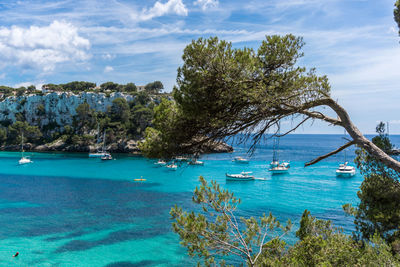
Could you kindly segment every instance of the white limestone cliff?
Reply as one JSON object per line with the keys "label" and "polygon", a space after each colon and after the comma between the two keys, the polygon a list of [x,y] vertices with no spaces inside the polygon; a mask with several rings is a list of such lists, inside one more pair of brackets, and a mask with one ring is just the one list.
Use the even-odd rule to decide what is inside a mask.
{"label": "white limestone cliff", "polygon": [[[71,125],[73,120],[73,116],[76,115],[76,108],[81,104],[87,102],[94,110],[105,112],[108,107],[112,105],[112,101],[117,98],[125,98],[128,102],[133,100],[134,96],[118,92],[112,93],[108,96],[104,93],[84,92],[78,94],[74,94],[70,92],[55,92],[42,95],[35,95],[35,94],[19,96],[11,96],[6,98],[0,102],[0,121],[4,121],[8,120],[15,122],[17,113],[23,113],[28,123],[32,125],[44,126],[50,123],[56,123],[60,126]],[[38,111],[38,106],[43,105],[45,112],[41,115]]]}

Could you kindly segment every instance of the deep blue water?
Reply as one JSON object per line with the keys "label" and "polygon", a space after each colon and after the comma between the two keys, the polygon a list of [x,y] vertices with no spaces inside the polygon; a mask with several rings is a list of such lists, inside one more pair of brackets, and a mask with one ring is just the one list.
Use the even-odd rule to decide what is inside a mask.
{"label": "deep blue water", "polygon": [[[343,153],[325,160],[314,166],[303,168],[305,162],[330,151],[344,143],[340,135],[289,135],[281,139],[280,158],[291,161],[290,174],[271,177],[267,170],[268,164],[272,156],[271,141],[259,145],[252,157],[249,165],[236,164],[231,161],[234,156],[246,154],[249,144],[235,145],[235,152],[231,154],[214,154],[203,156],[204,166],[183,166],[174,172],[154,167],[154,161],[138,157],[115,155],[116,160],[105,162],[95,159],[89,159],[86,154],[31,153],[34,164],[21,166],[17,164],[20,154],[13,152],[0,152],[0,159],[0,266],[191,266],[195,262],[186,255],[185,249],[180,246],[178,237],[171,231],[170,208],[176,204],[192,210],[191,198],[193,190],[198,184],[198,178],[201,174],[208,180],[215,180],[243,200],[239,212],[241,216],[257,216],[270,211],[282,221],[290,219],[297,225],[305,208],[318,218],[329,219],[349,233],[354,229],[352,220],[343,213],[341,206],[346,203],[357,204],[357,190],[362,181],[360,173],[348,180],[335,177],[335,169],[344,157]],[[244,170],[253,171],[256,177],[262,177],[267,179],[248,182],[225,182],[225,172],[237,173]],[[354,148],[347,150],[349,162],[354,156]],[[295,241],[294,230],[286,239],[289,243]],[[400,145],[400,136],[391,136],[392,142]],[[142,177],[148,180],[134,183],[133,179]],[[19,258],[11,258],[16,251],[20,252]]]}

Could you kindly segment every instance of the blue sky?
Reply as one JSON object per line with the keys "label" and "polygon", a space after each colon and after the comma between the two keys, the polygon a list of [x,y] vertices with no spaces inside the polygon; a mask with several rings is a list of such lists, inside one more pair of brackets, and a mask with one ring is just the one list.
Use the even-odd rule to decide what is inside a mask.
{"label": "blue sky", "polygon": [[[293,34],[303,36],[306,43],[304,50],[306,56],[300,61],[304,66],[317,68],[318,73],[328,75],[332,88],[332,96],[348,110],[353,120],[363,133],[373,133],[377,120],[390,121],[391,133],[400,134],[400,40],[393,18],[393,0],[250,0],[246,1],[226,0],[180,0],[138,1],[109,0],[63,1],[6,1],[0,1],[0,84],[14,86],[49,83],[63,83],[75,80],[91,81],[100,84],[107,81],[122,83],[133,82],[140,86],[155,80],[162,80],[168,92],[175,83],[177,67],[181,64],[182,49],[192,40],[201,37],[216,36],[232,42],[235,47],[257,47],[267,34]],[[316,122],[299,129],[297,133],[343,133],[340,129]]]}

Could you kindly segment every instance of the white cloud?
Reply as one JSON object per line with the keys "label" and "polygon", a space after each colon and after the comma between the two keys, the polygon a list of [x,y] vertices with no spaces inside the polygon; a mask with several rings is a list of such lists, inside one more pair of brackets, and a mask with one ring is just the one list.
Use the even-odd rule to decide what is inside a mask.
{"label": "white cloud", "polygon": [[169,14],[174,14],[182,16],[187,16],[188,12],[187,7],[183,4],[182,0],[169,0],[165,3],[162,3],[158,1],[156,2],[152,8],[148,9],[143,9],[141,13],[140,14],[136,14],[132,17],[135,19],[141,21],[151,20],[152,18],[159,17]]}
{"label": "white cloud", "polygon": [[107,66],[104,68],[104,72],[107,73],[112,71],[115,69],[111,66]]}
{"label": "white cloud", "polygon": [[196,5],[200,6],[203,11],[207,10],[208,9],[215,8],[219,5],[219,1],[217,0],[198,0],[194,2],[194,5]]}
{"label": "white cloud", "polygon": [[35,82],[22,82],[14,85],[13,87],[15,88],[24,87],[28,87],[32,85],[34,85],[35,86],[37,90],[41,90],[42,86],[44,85],[44,81],[37,81]]}
{"label": "white cloud", "polygon": [[107,60],[111,60],[115,58],[115,55],[112,55],[108,53],[105,54],[104,55],[103,53],[102,58]]}
{"label": "white cloud", "polygon": [[23,28],[18,26],[4,27],[0,27],[0,60],[9,64],[20,66],[27,68],[38,68],[47,71],[53,70],[57,64],[72,61],[84,61],[91,57],[86,53],[90,46],[89,40],[79,36],[77,28],[71,24],[66,22],[53,21],[49,26],[40,27],[36,26],[32,26],[28,28]]}
{"label": "white cloud", "polygon": [[15,83],[14,88],[24,87],[28,87],[32,85],[35,85],[31,82],[22,82],[17,84],[16,85]]}

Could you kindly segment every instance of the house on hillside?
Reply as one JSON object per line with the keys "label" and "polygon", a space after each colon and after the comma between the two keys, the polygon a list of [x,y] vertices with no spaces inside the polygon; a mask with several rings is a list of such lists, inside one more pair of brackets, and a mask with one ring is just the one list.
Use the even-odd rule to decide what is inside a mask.
{"label": "house on hillside", "polygon": [[136,88],[137,86],[137,91],[140,92],[145,91],[145,86],[143,85],[137,85]]}

